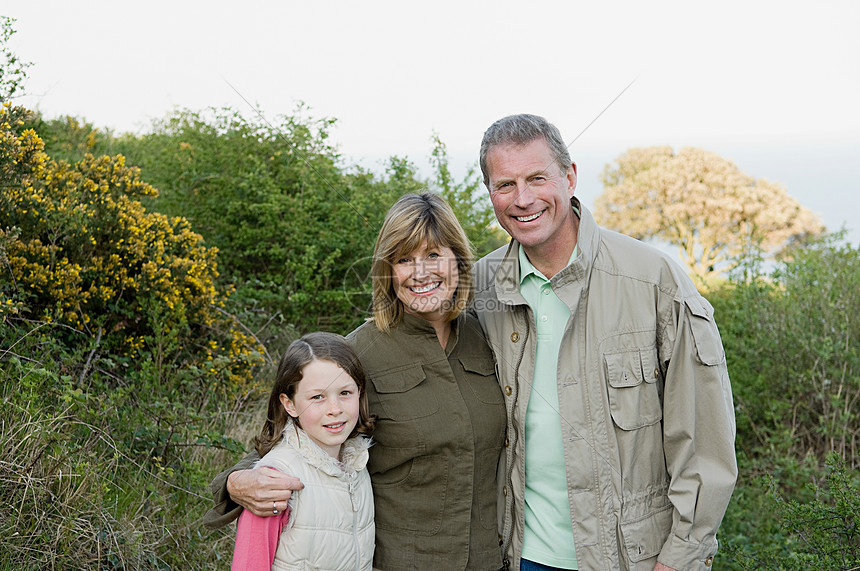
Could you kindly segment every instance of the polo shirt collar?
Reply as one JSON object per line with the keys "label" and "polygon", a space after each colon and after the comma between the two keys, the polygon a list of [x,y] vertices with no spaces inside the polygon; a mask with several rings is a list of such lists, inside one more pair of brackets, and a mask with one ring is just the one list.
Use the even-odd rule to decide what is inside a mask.
{"label": "polo shirt collar", "polygon": [[[520,271],[520,287],[529,275],[533,275],[543,281],[550,281],[540,271],[535,268],[528,258],[521,244],[518,244],[518,255]],[[577,217],[581,219],[581,211],[578,202],[571,199],[571,207]],[[576,259],[578,251],[578,243],[576,244],[566,266],[568,266]]]}
{"label": "polo shirt collar", "polygon": [[[537,278],[543,281],[549,281],[549,279],[533,266],[525,252],[522,245],[518,243],[518,255],[520,270],[520,287],[522,285],[528,276],[533,275]],[[576,245],[567,264],[568,266],[576,259],[578,252],[578,245]]]}

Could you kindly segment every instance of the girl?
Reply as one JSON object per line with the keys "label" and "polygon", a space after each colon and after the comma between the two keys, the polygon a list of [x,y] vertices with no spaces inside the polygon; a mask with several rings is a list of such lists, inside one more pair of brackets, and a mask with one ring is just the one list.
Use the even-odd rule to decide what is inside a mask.
{"label": "girl", "polygon": [[363,436],[372,432],[374,420],[368,413],[365,375],[357,356],[343,338],[335,334],[319,332],[306,335],[290,345],[281,360],[269,401],[267,419],[259,436],[255,438],[255,448],[262,458],[257,465],[275,468],[299,477],[305,488],[292,494],[286,510],[279,512],[273,504],[274,517],[260,518],[246,509],[239,519],[233,563],[233,570],[282,569],[370,570],[374,551],[374,510],[370,479],[366,468],[370,438]]}

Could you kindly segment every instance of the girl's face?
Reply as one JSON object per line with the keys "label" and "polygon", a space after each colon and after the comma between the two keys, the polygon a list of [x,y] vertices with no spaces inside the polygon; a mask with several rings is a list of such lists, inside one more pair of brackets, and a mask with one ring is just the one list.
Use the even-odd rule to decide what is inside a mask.
{"label": "girl's face", "polygon": [[281,402],[288,414],[299,422],[299,426],[307,433],[309,437],[334,458],[339,459],[341,446],[352,432],[359,419],[359,390],[355,381],[338,365],[330,361],[315,359],[302,369],[303,376],[291,401],[283,392],[280,396]]}

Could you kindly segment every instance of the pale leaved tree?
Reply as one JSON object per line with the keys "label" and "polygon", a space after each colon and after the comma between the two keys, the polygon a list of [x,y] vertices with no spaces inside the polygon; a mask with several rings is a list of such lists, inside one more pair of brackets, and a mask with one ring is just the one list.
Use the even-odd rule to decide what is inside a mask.
{"label": "pale leaved tree", "polygon": [[734,268],[740,256],[751,247],[759,249],[767,255],[777,255],[787,247],[822,233],[825,229],[817,216],[789,195],[782,185],[746,175],[732,162],[714,153],[697,148],[683,148],[677,154],[668,146],[629,149],[601,173],[605,191],[596,199],[595,218],[602,225],[640,239],[656,238],[678,247],[681,258],[692,274],[706,282]]}

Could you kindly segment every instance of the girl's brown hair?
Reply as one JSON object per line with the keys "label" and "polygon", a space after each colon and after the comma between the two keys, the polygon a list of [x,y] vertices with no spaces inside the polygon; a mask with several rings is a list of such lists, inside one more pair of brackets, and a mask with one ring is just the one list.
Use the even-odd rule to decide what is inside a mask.
{"label": "girl's brown hair", "polygon": [[285,394],[290,400],[294,398],[299,382],[303,379],[303,368],[314,360],[330,361],[339,367],[356,382],[359,392],[359,418],[349,438],[361,434],[371,434],[376,419],[369,414],[366,392],[366,376],[357,355],[340,335],[324,332],[316,332],[308,334],[293,342],[288,348],[281,359],[275,382],[270,395],[267,417],[260,434],[255,439],[255,448],[261,457],[271,450],[281,439],[283,431],[289,422],[290,418],[280,400],[280,395]]}

